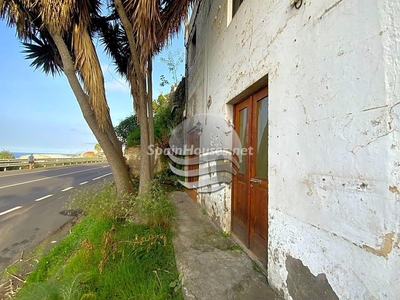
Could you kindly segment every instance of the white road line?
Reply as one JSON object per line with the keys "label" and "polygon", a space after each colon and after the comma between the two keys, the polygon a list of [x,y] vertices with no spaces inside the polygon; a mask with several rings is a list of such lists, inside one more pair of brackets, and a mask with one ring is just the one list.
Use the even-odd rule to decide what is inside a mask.
{"label": "white road line", "polygon": [[83,185],[88,183],[88,181],[87,181],[80,183],[80,185]]}
{"label": "white road line", "polygon": [[96,180],[110,175],[113,173],[111,172],[109,173],[108,173],[104,175],[97,177],[91,180]]}
{"label": "white road line", "polygon": [[73,189],[73,187],[70,187],[66,188],[60,191],[63,191],[61,192],[67,191]]}
{"label": "white road line", "polygon": [[100,169],[103,167],[99,167],[97,168],[88,169],[74,172],[73,172],[57,175],[52,177],[48,177],[34,180],[22,182],[5,186],[0,187],[0,190],[3,189],[7,188],[21,185],[35,182],[47,180],[54,178],[60,177],[68,175],[80,173],[89,171],[94,170]]}
{"label": "white road line", "polygon": [[[36,171],[25,169],[27,170],[22,170],[25,172],[20,172],[12,174],[6,174],[10,172],[8,171],[4,172],[0,172],[0,178],[16,176],[33,174],[40,173],[46,173],[54,171],[56,169],[60,169],[64,168],[66,169],[84,166],[81,164],[72,164],[74,165],[70,165],[58,166],[54,167],[50,166],[45,168],[34,169],[38,171]],[[110,166],[108,165],[104,166],[100,167],[102,168],[106,168]],[[102,164],[104,163],[96,163],[96,165]]]}
{"label": "white road line", "polygon": [[6,211],[0,213],[0,216],[4,215],[8,213],[16,210],[22,208],[22,206],[19,206],[15,207]]}
{"label": "white road line", "polygon": [[52,194],[45,196],[35,200],[37,202],[38,202],[45,199],[50,197],[54,195]]}

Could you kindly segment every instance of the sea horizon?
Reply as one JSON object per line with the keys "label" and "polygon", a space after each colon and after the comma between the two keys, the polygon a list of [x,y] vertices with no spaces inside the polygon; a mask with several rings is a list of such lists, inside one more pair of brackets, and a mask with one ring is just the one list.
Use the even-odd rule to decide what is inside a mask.
{"label": "sea horizon", "polygon": [[10,152],[15,156],[13,157],[18,158],[22,156],[33,154],[37,154],[50,155],[48,154],[59,155],[74,156],[78,153],[73,154],[69,153],[69,154],[62,153],[50,152]]}

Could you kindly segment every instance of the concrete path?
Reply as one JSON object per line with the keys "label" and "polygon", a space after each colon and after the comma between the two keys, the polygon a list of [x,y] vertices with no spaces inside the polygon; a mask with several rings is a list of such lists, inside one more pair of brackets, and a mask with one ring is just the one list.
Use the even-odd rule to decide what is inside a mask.
{"label": "concrete path", "polygon": [[256,271],[250,258],[229,238],[222,236],[219,230],[209,218],[201,213],[200,206],[193,201],[185,192],[173,192],[172,199],[178,210],[178,218],[175,229],[177,234],[175,235],[174,242],[178,271],[183,274],[183,291],[185,299],[221,300],[226,299],[254,300],[259,299],[268,300],[281,299],[268,286],[264,275]]}

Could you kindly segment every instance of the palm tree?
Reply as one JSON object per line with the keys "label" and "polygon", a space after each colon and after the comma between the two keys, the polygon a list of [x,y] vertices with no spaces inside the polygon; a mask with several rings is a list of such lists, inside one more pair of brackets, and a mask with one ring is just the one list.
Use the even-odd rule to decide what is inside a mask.
{"label": "palm tree", "polygon": [[115,135],[105,95],[104,80],[99,61],[92,40],[92,34],[91,17],[98,14],[101,3],[97,0],[92,1],[38,0],[0,0],[0,18],[6,19],[8,25],[16,28],[17,35],[24,43],[27,58],[33,59],[31,66],[40,68],[46,73],[54,75],[64,72],[81,109],[84,117],[105,153],[113,173],[118,195],[122,196],[133,191],[133,186],[122,152],[122,146]]}
{"label": "palm tree", "polygon": [[[121,146],[112,127],[104,90],[104,81],[96,52],[91,38],[96,26],[96,19],[99,20],[100,0],[0,0],[0,17],[7,19],[8,24],[16,27],[18,37],[38,47],[27,46],[28,56],[35,59],[33,65],[53,74],[64,72],[77,99],[85,118],[103,149],[111,166],[119,193],[133,190],[122,155]],[[141,133],[141,172],[139,193],[145,191],[153,175],[153,158],[147,154],[149,145],[154,141],[152,102],[152,62],[152,58],[166,43],[170,35],[177,33],[193,0],[164,0],[160,1],[138,0],[113,0],[114,13],[102,21],[115,21],[114,28],[109,27],[111,33],[121,33],[110,45],[114,47],[114,43],[120,43],[115,59],[117,65],[129,80],[140,127]]]}
{"label": "palm tree", "polygon": [[127,78],[130,84],[135,108],[140,126],[141,142],[141,171],[139,193],[144,192],[153,176],[153,165],[154,157],[148,155],[148,146],[154,143],[154,132],[152,98],[152,57],[159,52],[166,43],[171,34],[176,34],[187,15],[189,7],[193,0],[176,1],[172,0],[155,1],[141,0],[113,0],[111,7],[113,13],[107,18],[99,19],[97,24],[107,51],[113,58],[119,72]]}

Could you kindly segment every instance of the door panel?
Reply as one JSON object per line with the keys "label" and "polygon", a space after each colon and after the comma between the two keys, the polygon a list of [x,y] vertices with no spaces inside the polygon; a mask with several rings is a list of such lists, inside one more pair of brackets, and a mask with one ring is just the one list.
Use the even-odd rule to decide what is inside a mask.
{"label": "door panel", "polygon": [[[247,245],[248,239],[249,221],[248,223],[249,208],[247,200],[249,191],[247,182],[249,178],[249,158],[243,156],[240,167],[237,171],[237,175],[233,179],[233,191],[234,199],[232,207],[232,230],[235,234],[243,243]],[[249,99],[236,106],[235,115],[235,126],[243,148],[247,148],[250,143],[251,142],[247,133],[251,128],[249,120],[250,112],[251,112],[250,99]]]}
{"label": "door panel", "polygon": [[[240,167],[238,174],[234,179],[233,184],[233,195],[232,228],[233,232],[259,259],[265,266],[267,262],[268,220],[268,90],[265,88],[244,101],[238,104],[235,109],[235,127],[241,139],[243,149],[244,148],[252,147],[252,155],[248,155],[242,162],[246,165]],[[248,122],[245,126],[242,122],[244,121]],[[243,215],[247,213],[247,218]],[[246,108],[246,114],[243,112]],[[246,132],[242,133],[245,128]]]}
{"label": "door panel", "polygon": [[254,108],[252,118],[251,142],[254,152],[251,158],[250,175],[251,173],[250,186],[250,206],[251,216],[249,219],[250,250],[256,254],[260,261],[266,264],[267,260],[268,218],[267,214],[268,208],[268,103],[267,90],[265,89],[253,95],[252,103]]}
{"label": "door panel", "polygon": [[236,176],[237,180],[236,181],[234,193],[235,193],[237,201],[234,202],[233,211],[232,225],[232,229],[236,236],[244,243],[246,243],[248,238],[248,205],[246,201],[248,197],[247,187],[245,183],[245,174],[238,173]]}

